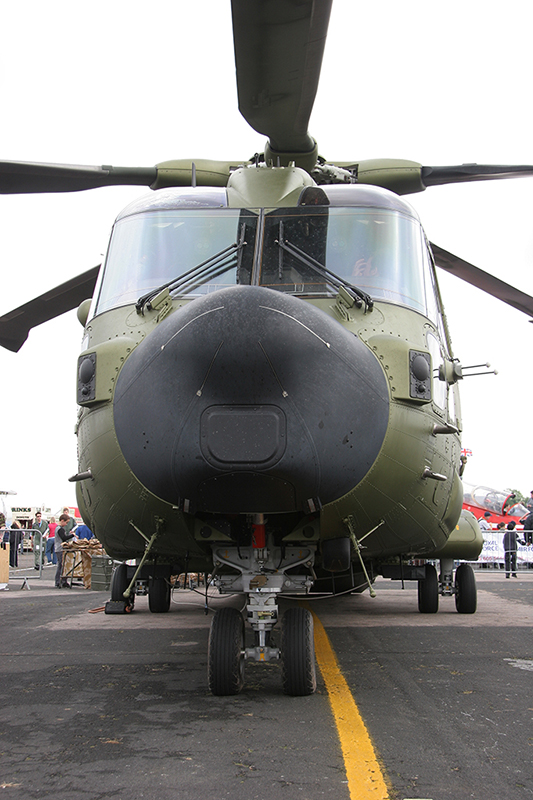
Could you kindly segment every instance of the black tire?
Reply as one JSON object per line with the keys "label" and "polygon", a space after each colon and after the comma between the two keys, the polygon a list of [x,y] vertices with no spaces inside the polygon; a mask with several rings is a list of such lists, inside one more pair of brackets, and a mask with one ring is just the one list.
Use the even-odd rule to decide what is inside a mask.
{"label": "black tire", "polygon": [[455,599],[456,609],[458,613],[469,614],[475,613],[477,608],[477,591],[474,571],[469,564],[460,564],[456,570],[455,583]]}
{"label": "black tire", "polygon": [[241,691],[244,683],[244,621],[241,613],[236,608],[223,608],[215,612],[211,625],[208,648],[208,683],[210,691],[217,696],[235,695]]}
{"label": "black tire", "polygon": [[120,601],[124,600],[123,594],[126,590],[130,582],[127,576],[127,566],[125,563],[121,563],[114,569],[111,581],[111,601]]}
{"label": "black tire", "polygon": [[311,612],[301,607],[294,607],[287,610],[284,614],[282,620],[281,650],[283,690],[287,694],[293,696],[306,696],[314,693],[316,689],[316,674],[313,618]]}
{"label": "black tire", "polygon": [[418,608],[421,613],[437,613],[439,604],[439,589],[437,573],[433,564],[426,564],[426,579],[418,581]]}
{"label": "black tire", "polygon": [[164,577],[149,578],[148,596],[150,613],[165,613],[169,611],[171,600],[171,591],[170,582]]}

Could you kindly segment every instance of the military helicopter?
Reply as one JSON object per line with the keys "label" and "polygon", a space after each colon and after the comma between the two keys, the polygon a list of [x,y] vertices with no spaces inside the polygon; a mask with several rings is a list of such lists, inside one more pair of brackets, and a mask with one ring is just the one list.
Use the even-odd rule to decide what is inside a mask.
{"label": "military helicopter", "polygon": [[[530,315],[533,299],[427,241],[416,213],[402,196],[441,184],[533,174],[532,166],[425,167],[412,161],[385,160],[330,162],[323,159],[307,129],[318,82],[331,5],[328,0],[297,3],[232,0],[239,109],[254,130],[269,138],[264,152],[239,162],[173,161],[146,168],[85,167],[13,162],[0,163],[1,193],[77,191],[113,185],[150,186],[155,193],[130,204],[116,220],[105,263],[0,318],[0,344],[17,352],[30,328],[76,306],[85,333],[78,365],[78,473],[74,476],[81,515],[120,566],[115,570],[108,613],[130,611],[136,594],[147,593],[151,612],[166,613],[170,606],[170,576],[182,571],[206,572],[222,594],[241,592],[247,595],[246,618],[255,638],[247,648],[242,614],[226,607],[214,614],[210,635],[208,683],[213,694],[234,694],[242,688],[245,660],[282,660],[284,690],[291,695],[311,694],[316,685],[311,616],[305,607],[291,607],[283,614],[280,643],[275,643],[280,598],[371,589],[376,576],[418,581],[420,612],[435,613],[440,594],[454,594],[459,613],[474,613],[477,602],[472,568],[454,561],[477,558],[482,542],[474,520],[462,512],[459,382],[464,370],[453,355],[435,274],[436,264]],[[432,562],[440,559],[439,576]]]}

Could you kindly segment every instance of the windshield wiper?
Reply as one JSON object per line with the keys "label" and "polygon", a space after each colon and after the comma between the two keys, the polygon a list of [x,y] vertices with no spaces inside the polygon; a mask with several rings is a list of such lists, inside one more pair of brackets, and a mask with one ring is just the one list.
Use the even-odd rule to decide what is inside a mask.
{"label": "windshield wiper", "polygon": [[[362,290],[346,281],[323,265],[318,261],[295,245],[284,239],[283,230],[283,222],[280,221],[279,239],[276,241],[280,249],[287,252],[326,280],[332,286],[338,290],[341,286],[352,296],[358,309],[364,304],[365,308],[365,313],[372,310],[374,303],[372,297]],[[280,257],[279,271],[282,272],[282,262]]]}
{"label": "windshield wiper", "polygon": [[233,267],[237,267],[237,282],[242,259],[243,250],[247,243],[244,239],[246,225],[242,223],[240,232],[239,241],[218,252],[205,261],[187,271],[176,278],[154,289],[139,298],[136,304],[137,313],[144,314],[145,309],[150,310],[152,300],[161,292],[167,288],[171,294],[180,291],[184,294],[189,292],[232,269]]}

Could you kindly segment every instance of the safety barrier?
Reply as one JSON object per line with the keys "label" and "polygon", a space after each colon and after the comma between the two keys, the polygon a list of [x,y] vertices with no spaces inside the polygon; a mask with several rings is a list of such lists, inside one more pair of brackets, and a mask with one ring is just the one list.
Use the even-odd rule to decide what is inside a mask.
{"label": "safety barrier", "polygon": [[[23,537],[27,533],[39,535],[34,537],[34,549],[33,554],[36,562],[37,569],[34,569],[34,573],[29,572],[27,566],[21,567],[8,567],[11,571],[10,575],[11,579],[19,579],[23,582],[21,588],[30,589],[29,580],[40,580],[43,575],[43,571],[47,537],[42,541],[42,534],[39,529],[27,528],[16,529],[10,528],[0,528],[0,542],[4,543],[5,535],[10,534],[14,531],[21,533]],[[22,544],[23,538],[18,546]],[[37,552],[35,549],[37,545]]]}
{"label": "safety barrier", "polygon": [[[504,564],[505,556],[503,544],[503,540],[506,530],[491,529],[482,531],[484,541],[482,550],[478,558],[478,563],[492,565],[496,568]],[[516,553],[518,566],[526,569],[533,568],[533,545],[523,545],[519,544]],[[517,530],[519,540],[524,540],[524,530]]]}

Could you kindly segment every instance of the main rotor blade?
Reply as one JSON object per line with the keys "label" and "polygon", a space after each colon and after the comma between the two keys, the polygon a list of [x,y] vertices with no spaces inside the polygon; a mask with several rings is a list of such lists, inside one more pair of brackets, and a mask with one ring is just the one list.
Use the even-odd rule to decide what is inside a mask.
{"label": "main rotor blade", "polygon": [[533,317],[533,297],[519,290],[456,256],[431,242],[431,246],[437,266],[456,276],[520,311]]}
{"label": "main rotor blade", "polygon": [[331,8],[333,0],[232,0],[232,10],[239,110],[254,130],[269,137],[271,149],[280,153],[308,152],[316,145],[308,132],[308,124],[317,90]]}
{"label": "main rotor blade", "polygon": [[99,265],[64,283],[14,310],[9,312],[0,318],[0,346],[4,347],[13,352],[18,352],[28,337],[30,329],[35,327],[79,306],[81,302],[92,297],[100,267]]}
{"label": "main rotor blade", "polygon": [[157,179],[157,168],[137,168],[102,166],[86,166],[8,161],[0,161],[0,194],[23,193],[71,192],[116,185],[129,185],[150,186]]}
{"label": "main rotor blade", "polygon": [[516,166],[467,164],[454,166],[423,166],[417,162],[400,159],[383,158],[366,160],[355,162],[333,162],[334,165],[346,170],[354,176],[357,182],[383,187],[402,195],[424,191],[427,187],[455,183],[515,178],[533,176],[533,166],[529,165]]}
{"label": "main rotor blade", "polygon": [[529,165],[514,166],[496,165],[464,164],[456,166],[422,167],[421,178],[425,187],[455,183],[501,179],[507,179],[516,177],[533,176],[533,166]]}

